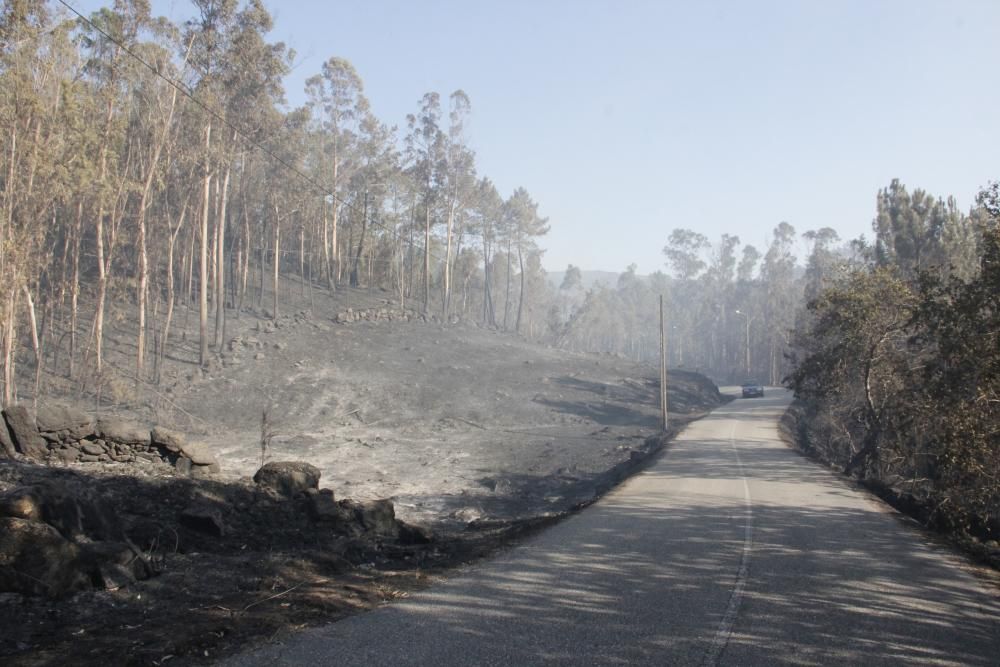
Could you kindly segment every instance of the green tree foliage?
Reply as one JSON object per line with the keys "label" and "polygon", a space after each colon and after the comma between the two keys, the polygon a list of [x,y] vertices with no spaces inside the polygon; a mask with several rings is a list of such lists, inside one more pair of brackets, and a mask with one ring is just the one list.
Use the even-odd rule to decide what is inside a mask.
{"label": "green tree foliage", "polygon": [[[1000,533],[1000,344],[1000,212],[996,184],[984,190],[969,217],[956,214],[953,205],[934,200],[918,189],[911,198],[896,181],[880,194],[875,253],[867,254],[863,247],[841,266],[850,267],[845,274],[814,284],[807,317],[801,319],[795,337],[795,368],[787,380],[808,409],[807,439],[820,454],[861,475],[910,494],[930,509],[930,519],[948,528],[995,539]],[[955,245],[948,245],[943,230],[976,226]],[[868,256],[874,263],[857,264]],[[972,255],[975,263],[961,259]]]}
{"label": "green tree foliage", "polygon": [[933,484],[935,502],[940,506],[956,509],[960,525],[996,535],[1000,526],[1000,374],[1000,219],[994,210],[991,223],[982,230],[982,250],[978,275],[967,281],[958,278],[942,279],[932,274],[922,276],[920,306],[914,319],[915,333],[912,345],[924,353],[927,359],[919,380],[922,392],[908,409],[934,406],[926,416],[928,424],[921,435],[929,442],[931,461],[927,474]]}
{"label": "green tree foliage", "polygon": [[914,278],[920,271],[947,270],[951,267],[967,267],[973,264],[976,242],[973,228],[966,217],[960,212],[954,199],[936,199],[920,188],[910,192],[895,178],[888,187],[880,191],[877,198],[877,212],[873,225],[875,233],[875,255],[881,265],[896,265],[905,277]]}
{"label": "green tree foliage", "polygon": [[684,280],[694,279],[707,265],[701,256],[704,251],[710,247],[706,236],[688,229],[675,229],[670,234],[668,244],[664,247],[663,252],[668,258],[668,263],[674,271],[677,278]]}

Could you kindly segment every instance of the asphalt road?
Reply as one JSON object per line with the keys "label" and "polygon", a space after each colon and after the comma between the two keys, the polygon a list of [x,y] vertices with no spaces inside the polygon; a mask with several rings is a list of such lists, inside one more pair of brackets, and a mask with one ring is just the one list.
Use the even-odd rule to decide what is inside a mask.
{"label": "asphalt road", "polygon": [[877,501],[780,443],[776,424],[790,397],[772,388],[764,399],[736,400],[688,427],[654,467],[628,481],[595,505],[492,560],[461,571],[456,576],[409,599],[293,638],[228,662],[233,665],[617,665],[997,665],[1000,661],[1000,588],[976,575],[960,558],[927,539]]}

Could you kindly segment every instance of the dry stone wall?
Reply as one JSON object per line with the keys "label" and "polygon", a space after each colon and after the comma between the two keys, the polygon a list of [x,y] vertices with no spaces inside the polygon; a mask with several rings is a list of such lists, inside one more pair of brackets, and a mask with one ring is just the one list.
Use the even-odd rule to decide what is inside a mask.
{"label": "dry stone wall", "polygon": [[149,427],[114,417],[94,417],[77,409],[56,405],[41,405],[33,419],[26,405],[7,406],[2,412],[3,422],[0,426],[0,457],[24,459],[37,462],[150,464],[167,463],[181,473],[196,477],[208,476],[219,472],[219,465],[215,457],[201,444],[189,442],[183,434],[160,426]]}
{"label": "dry stone wall", "polygon": [[404,322],[417,321],[427,322],[429,318],[411,309],[400,308],[387,301],[383,305],[374,308],[362,309],[355,309],[349,308],[338,313],[332,318],[334,322],[342,324],[363,321],[400,321]]}

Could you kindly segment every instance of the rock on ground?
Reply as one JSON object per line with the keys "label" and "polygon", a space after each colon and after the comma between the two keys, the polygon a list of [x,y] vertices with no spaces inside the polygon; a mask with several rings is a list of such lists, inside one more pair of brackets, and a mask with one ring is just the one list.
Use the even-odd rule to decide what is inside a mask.
{"label": "rock on ground", "polygon": [[305,493],[310,489],[317,489],[321,473],[318,468],[308,463],[287,461],[283,462],[270,462],[261,467],[255,474],[253,478],[255,483],[280,495],[290,497]]}

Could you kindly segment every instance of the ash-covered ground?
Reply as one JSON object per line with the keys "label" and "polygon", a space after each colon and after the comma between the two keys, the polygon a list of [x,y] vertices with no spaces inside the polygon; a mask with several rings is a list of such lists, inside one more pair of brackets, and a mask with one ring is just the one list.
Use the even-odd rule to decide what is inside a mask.
{"label": "ash-covered ground", "polygon": [[[6,664],[199,664],[309,625],[331,621],[405,595],[447,573],[450,567],[481,557],[589,502],[649,461],[670,438],[659,433],[657,369],[614,357],[584,355],[553,349],[467,323],[442,324],[399,309],[376,295],[345,290],[276,319],[248,312],[229,320],[224,348],[208,370],[199,369],[193,325],[168,356],[158,385],[107,385],[99,413],[172,428],[214,453],[223,470],[209,479],[188,479],[163,464],[136,466],[107,462],[61,465],[0,462],[0,494],[56,491],[60,503],[70,496],[86,511],[105,512],[104,528],[141,552],[143,577],[84,587],[60,598],[0,592],[0,659]],[[325,496],[276,497],[251,481],[262,461],[302,461],[318,467]],[[714,384],[697,374],[671,370],[668,389],[672,432],[723,401]],[[391,500],[397,519],[430,529],[430,533],[372,527],[361,501]],[[108,363],[126,369],[132,353],[128,319],[113,320],[122,328],[109,330]],[[80,401],[78,387],[49,378],[49,394],[94,413],[93,397]],[[183,521],[193,508],[212,517],[207,528]],[[83,549],[95,535],[74,536]],[[262,452],[262,429],[271,438]]]}

